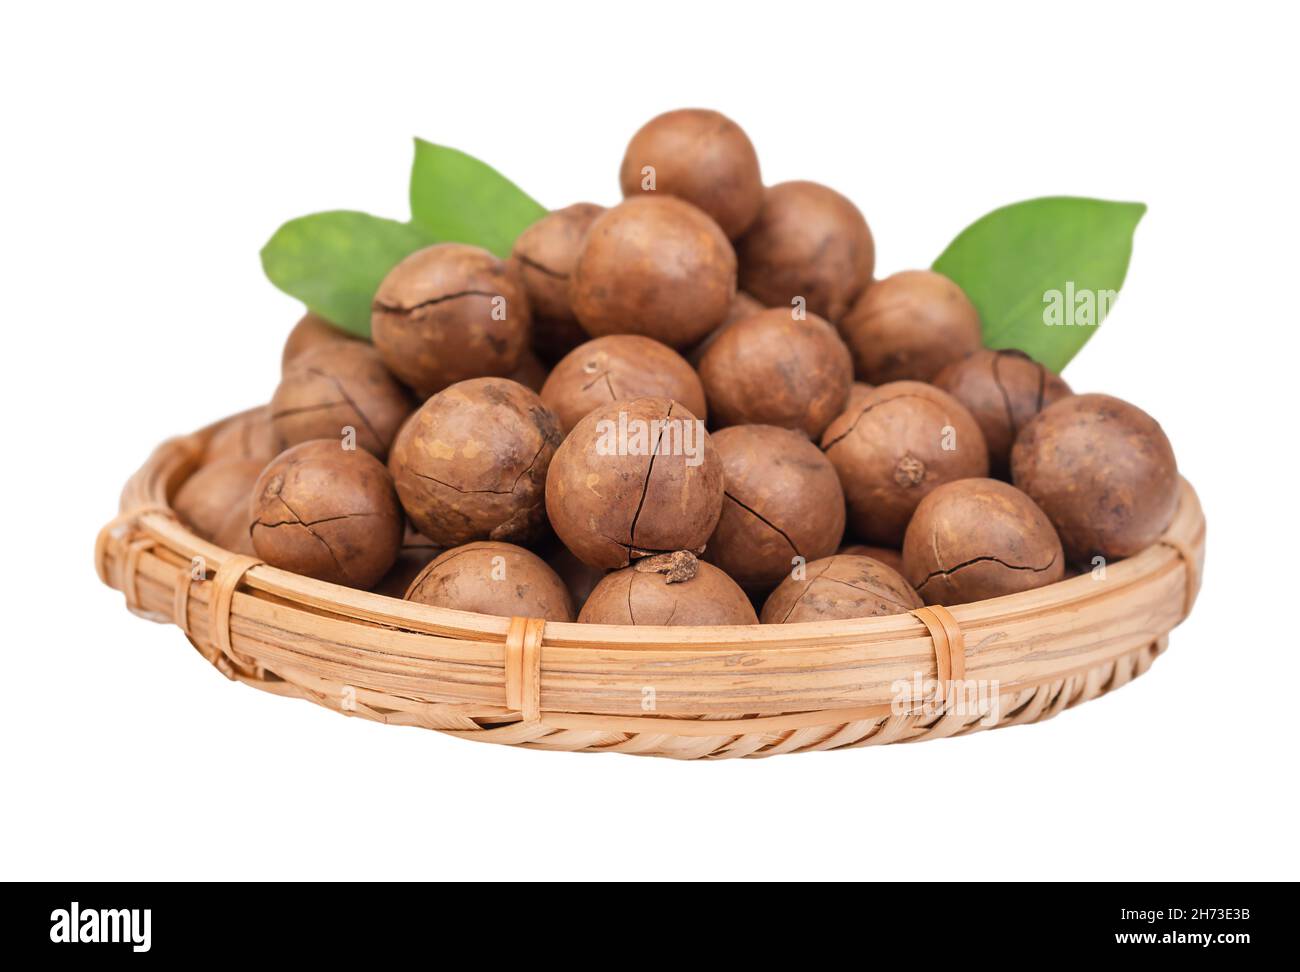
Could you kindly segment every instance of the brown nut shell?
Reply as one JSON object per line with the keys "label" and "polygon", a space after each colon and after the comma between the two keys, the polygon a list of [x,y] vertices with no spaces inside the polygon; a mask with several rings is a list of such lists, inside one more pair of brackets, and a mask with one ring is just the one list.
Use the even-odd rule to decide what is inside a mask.
{"label": "brown nut shell", "polygon": [[586,342],[559,361],[548,377],[540,393],[542,401],[557,417],[565,434],[593,409],[615,401],[651,397],[669,398],[678,401],[699,418],[707,419],[705,392],[698,375],[681,355],[658,341],[637,335],[610,335]]}
{"label": "brown nut shell", "polygon": [[525,351],[520,360],[520,365],[508,377],[536,393],[540,393],[548,375],[548,370],[536,354],[531,351]]}
{"label": "brown nut shell", "polygon": [[872,278],[875,261],[874,241],[863,214],[846,197],[823,185],[806,181],[793,181],[771,186],[766,191],[758,219],[737,243],[740,287],[770,307],[790,307],[795,297],[805,298],[807,310],[833,322],[840,319]]}
{"label": "brown nut shell", "polygon": [[598,583],[586,601],[578,618],[579,622],[601,624],[679,626],[684,625],[745,625],[757,623],[757,617],[748,597],[732,579],[713,565],[699,561],[687,551],[644,558],[632,565],[609,574]]}
{"label": "brown nut shell", "polygon": [[246,459],[227,459],[205,465],[185,480],[172,499],[171,506],[180,519],[204,540],[213,540],[233,510],[247,507],[251,493],[264,464],[258,460]]}
{"label": "brown nut shell", "polygon": [[384,460],[399,428],[413,410],[414,403],[404,387],[392,376],[373,347],[360,342],[333,342],[305,352],[290,362],[270,403],[272,430],[282,448],[315,439],[342,438],[345,429],[352,429],[356,445]]}
{"label": "brown nut shell", "polygon": [[577,203],[551,212],[524,230],[513,245],[512,260],[527,294],[532,318],[532,346],[546,361],[553,362],[589,338],[574,315],[570,298],[570,281],[577,258],[591,224],[606,208],[592,203]]}
{"label": "brown nut shell", "polygon": [[455,547],[475,540],[532,541],[544,527],[543,491],[549,465],[562,437],[557,420],[534,392],[506,378],[479,378],[456,383],[428,399],[401,430],[388,461],[404,509],[419,532],[440,546]]}
{"label": "brown nut shell", "polygon": [[1063,579],[1065,562],[1060,540],[1046,515],[1026,494],[1005,482],[981,477],[951,482],[938,487],[921,501],[907,528],[903,546],[904,576],[928,604],[956,605],[1034,589]]}
{"label": "brown nut shell", "polygon": [[868,393],[872,391],[876,386],[863,382],[855,381],[851,386],[844,410],[853,409],[859,405]]}
{"label": "brown nut shell", "polygon": [[1110,395],[1090,394],[1067,397],[1047,407],[1023,428],[1011,452],[1012,481],[1041,507],[1059,534],[1067,559],[1083,564],[1096,555],[1112,560],[1136,554],[1158,540],[1173,519],[1179,500],[1179,477],[1173,449],[1159,424],[1143,410]]}
{"label": "brown nut shell", "polygon": [[770,308],[732,325],[719,335],[701,359],[700,374],[715,426],[764,424],[799,430],[815,440],[845,407],[853,377],[850,354],[832,326],[814,314],[797,321],[786,308]]}
{"label": "brown nut shell", "polygon": [[541,618],[550,621],[568,622],[574,619],[570,594],[559,576],[538,556],[525,548],[504,542],[477,541],[449,549],[430,562],[413,580],[405,596],[406,600],[440,607],[506,617]]}
{"label": "brown nut shell", "polygon": [[258,556],[271,565],[329,582],[369,590],[393,565],[402,541],[404,521],[390,474],[379,460],[362,449],[345,450],[337,439],[307,441],[289,448],[266,467],[254,488],[251,504],[253,546]]}
{"label": "brown nut shell", "polygon": [[698,368],[704,354],[721,333],[737,322],[765,310],[765,306],[748,294],[738,290],[722,323],[688,351],[684,356],[693,368]]}
{"label": "brown nut shell", "polygon": [[711,435],[724,469],[725,497],[719,523],[707,545],[705,556],[744,588],[768,590],[790,575],[795,564],[821,559],[835,553],[843,537],[846,507],[836,470],[819,448],[798,432],[768,425],[741,425],[723,429]]}
{"label": "brown nut shell", "polygon": [[233,553],[248,556],[257,556],[251,537],[252,518],[249,508],[250,503],[246,501],[232,508],[220,527],[213,536],[212,541],[215,545]]}
{"label": "brown nut shell", "polygon": [[945,366],[979,349],[982,341],[979,313],[959,286],[944,275],[928,270],[903,271],[869,285],[840,323],[840,330],[852,353],[857,377],[875,385],[902,380],[930,381]]}
{"label": "brown nut shell", "polygon": [[280,450],[271,424],[271,413],[267,405],[237,416],[219,426],[213,433],[206,446],[202,462],[204,466],[232,459],[250,459],[264,465],[277,455]]}
{"label": "brown nut shell", "polygon": [[575,611],[579,612],[596,586],[607,574],[606,570],[589,566],[578,559],[566,548],[560,545],[558,549],[546,562],[556,572],[570,592]]}
{"label": "brown nut shell", "polygon": [[394,564],[384,576],[371,590],[374,592],[399,599],[403,599],[413,580],[430,562],[442,553],[444,548],[440,547],[421,534],[408,522],[405,528],[402,543]]}
{"label": "brown nut shell", "polygon": [[968,411],[951,396],[930,385],[917,382],[896,382],[879,386],[833,421],[822,437],[822,449],[835,466],[845,492],[850,528],[860,540],[874,545],[900,548],[908,521],[924,496],[944,482],[988,475],[988,453],[978,425]]}
{"label": "brown nut shell", "polygon": [[991,470],[998,476],[1006,476],[1009,470],[1010,452],[1019,430],[1044,408],[1073,393],[1065,381],[1020,351],[980,349],[962,360],[949,365],[933,378],[933,383],[965,405],[980,426],[989,449]]}
{"label": "brown nut shell", "polygon": [[295,360],[303,354],[322,346],[341,343],[362,343],[358,338],[335,326],[320,316],[308,311],[296,324],[287,337],[282,352],[281,366],[283,371]]}
{"label": "brown nut shell", "polygon": [[509,375],[516,369],[529,340],[531,318],[524,289],[511,267],[482,248],[455,243],[442,243],[414,252],[397,264],[382,281],[374,297],[372,312],[372,339],[385,364],[396,377],[425,397],[459,381],[476,377]]}
{"label": "brown nut shell", "polygon": [[622,333],[641,334],[678,349],[691,346],[719,325],[726,317],[736,289],[736,259],[731,244],[715,222],[697,208],[671,196],[642,195],[631,198],[601,214],[591,225],[572,277],[571,297],[574,313],[586,331],[593,337]]}
{"label": "brown nut shell", "polygon": [[903,563],[901,550],[885,547],[861,544],[847,544],[840,548],[837,554],[869,557],[902,574],[903,570]]}
{"label": "brown nut shell", "polygon": [[763,606],[761,618],[763,624],[813,622],[902,614],[923,606],[922,600],[897,571],[870,557],[838,554],[807,564],[801,576],[787,578],[769,596]]}
{"label": "brown nut shell", "polygon": [[660,397],[613,403],[583,417],[556,452],[546,481],[546,509],[553,529],[567,548],[582,561],[597,568],[620,568],[636,557],[680,550],[702,551],[719,519],[723,498],[723,473],[720,459],[702,423],[681,404]]}
{"label": "brown nut shell", "polygon": [[731,240],[739,236],[756,220],[762,203],[764,190],[757,154],[748,136],[734,121],[715,111],[703,109],[681,109],[663,113],[645,124],[631,139],[620,167],[620,183],[624,197],[632,197],[648,191],[682,198],[708,214]]}

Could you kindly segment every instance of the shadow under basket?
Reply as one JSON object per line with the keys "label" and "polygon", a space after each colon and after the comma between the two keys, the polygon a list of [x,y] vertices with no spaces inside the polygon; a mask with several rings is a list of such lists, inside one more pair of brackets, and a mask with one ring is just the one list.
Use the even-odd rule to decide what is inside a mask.
{"label": "shadow under basket", "polygon": [[553,750],[615,752],[693,759],[759,756],[918,741],[1038,721],[1118,688],[1148,669],[1195,600],[1204,557],[1205,521],[1196,493],[1184,481],[1177,513],[1163,539],[1139,554],[1106,567],[1104,579],[1085,574],[1037,590],[950,608],[933,607],[898,616],[803,624],[713,627],[648,627],[591,625],[488,616],[421,605],[313,580],[219,548],[198,538],[176,519],[168,500],[195,468],[217,425],[162,444],[124,487],[120,515],[101,530],[94,553],[100,578],[125,594],[128,609],[148,619],[178,625],[201,654],[229,679],[379,722],[428,728],[468,739]]}

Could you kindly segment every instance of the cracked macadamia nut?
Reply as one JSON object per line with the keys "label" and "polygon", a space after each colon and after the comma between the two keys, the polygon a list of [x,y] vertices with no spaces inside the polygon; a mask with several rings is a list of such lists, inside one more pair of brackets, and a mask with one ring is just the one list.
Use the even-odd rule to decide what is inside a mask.
{"label": "cracked macadamia nut", "polygon": [[897,571],[870,557],[839,554],[806,564],[801,575],[786,578],[769,596],[763,606],[761,620],[766,624],[812,622],[883,616],[905,613],[923,606],[922,600]]}
{"label": "cracked macadamia nut", "polygon": [[1067,557],[1074,563],[1087,563],[1094,555],[1114,559],[1134,555],[1157,541],[1173,519],[1179,500],[1179,478],[1173,450],[1160,425],[1147,413],[1124,401],[1104,394],[1069,396],[1047,407],[1022,429],[1011,452],[1012,481],[1041,507],[1057,530]]}
{"label": "cracked macadamia nut", "polygon": [[253,546],[257,555],[270,565],[329,582],[369,590],[393,565],[402,541],[404,521],[390,474],[379,460],[362,449],[346,450],[336,438],[299,443],[282,453],[263,471],[254,488],[251,509]]}
{"label": "cracked macadamia nut", "polygon": [[837,470],[845,493],[850,527],[859,540],[881,546],[900,547],[908,521],[924,496],[944,482],[988,475],[988,451],[977,423],[967,410],[949,394],[920,382],[896,382],[879,386],[833,421],[823,435],[821,447]]}
{"label": "cracked macadamia nut", "polygon": [[374,348],[360,342],[336,342],[307,351],[290,362],[270,403],[272,427],[281,449],[314,439],[341,438],[351,429],[357,446],[384,460],[399,428],[415,407],[405,388],[393,378]]}
{"label": "cracked macadamia nut", "polygon": [[540,558],[529,550],[510,543],[478,541],[446,550],[426,566],[412,581],[405,600],[451,609],[508,617],[542,618],[549,621],[572,621],[574,617],[570,594],[560,577]]}
{"label": "cracked macadamia nut", "polygon": [[708,543],[705,556],[744,588],[768,590],[790,575],[795,564],[821,559],[837,551],[846,525],[843,493],[835,469],[822,452],[799,432],[767,425],[741,425],[723,429],[711,435],[724,469],[724,502],[719,523]]}
{"label": "cracked macadamia nut", "polygon": [[323,318],[309,311],[297,323],[287,337],[283,348],[281,363],[282,371],[301,355],[322,346],[341,343],[362,343],[359,339],[335,326]]}
{"label": "cracked macadamia nut", "polygon": [[669,398],[678,401],[699,418],[707,419],[705,393],[698,375],[682,356],[659,341],[636,335],[611,335],[586,342],[562,359],[553,369],[541,391],[541,400],[557,416],[565,435],[592,409],[615,401],[651,397]]}
{"label": "cracked macadamia nut", "polygon": [[797,321],[786,308],[771,308],[734,324],[719,335],[702,357],[700,375],[715,425],[764,424],[799,430],[815,440],[845,407],[853,377],[850,354],[833,327],[814,314]]}
{"label": "cracked macadamia nut", "polygon": [[999,477],[1008,474],[1010,452],[1019,430],[1044,408],[1073,393],[1065,381],[1020,351],[980,349],[962,360],[948,365],[933,379],[933,383],[965,405],[980,426],[990,453],[990,467]]}
{"label": "cracked macadamia nut", "polygon": [[618,402],[599,408],[582,419],[556,451],[546,482],[546,508],[552,528],[567,548],[584,563],[601,568],[621,568],[637,557],[680,550],[702,551],[719,520],[723,498],[722,464],[701,420],[679,403],[659,397]]}
{"label": "cracked macadamia nut", "polygon": [[386,366],[404,383],[426,397],[458,381],[476,377],[509,375],[516,369],[529,342],[530,314],[523,286],[508,265],[480,247],[445,242],[412,253],[395,266],[384,279],[375,294],[372,312],[372,339]]}
{"label": "cracked macadamia nut", "polygon": [[647,335],[677,349],[691,346],[719,325],[728,313],[736,288],[736,257],[730,243],[714,221],[694,206],[670,196],[643,195],[631,198],[600,215],[591,225],[572,276],[571,300],[577,319],[592,337],[624,333]]}
{"label": "cracked macadamia nut", "polygon": [[795,297],[805,298],[807,310],[833,322],[840,319],[872,278],[875,260],[874,241],[863,214],[848,199],[828,187],[809,181],[792,181],[768,187],[758,219],[737,243],[740,287],[770,307],[790,307]]}
{"label": "cracked macadamia nut", "polygon": [[537,538],[544,525],[544,491],[548,467],[562,438],[558,422],[535,393],[507,378],[479,378],[456,383],[428,399],[401,430],[388,462],[404,509],[419,532],[440,546],[455,547],[478,539],[525,543]]}
{"label": "cracked macadamia nut", "polygon": [[514,244],[512,258],[527,294],[532,320],[532,346],[547,362],[554,362],[587,339],[588,335],[574,316],[570,296],[570,281],[579,252],[591,224],[606,209],[593,203],[578,203],[549,213],[523,231]]}
{"label": "cracked macadamia nut", "polygon": [[700,561],[687,550],[645,558],[605,576],[590,594],[577,619],[586,623],[632,625],[745,625],[757,623],[757,617],[748,597],[726,573],[710,564]]}
{"label": "cracked macadamia nut", "polygon": [[223,423],[214,431],[205,448],[203,459],[204,466],[232,459],[247,459],[256,461],[263,466],[278,454],[277,440],[272,427],[270,409],[266,405],[237,416]]}
{"label": "cracked macadamia nut", "polygon": [[979,313],[958,285],[944,275],[928,270],[904,271],[870,284],[838,326],[853,355],[857,377],[876,385],[901,380],[929,381],[947,365],[979,349],[982,340]]}
{"label": "cracked macadamia nut", "polygon": [[751,141],[738,124],[716,111],[701,109],[681,109],[661,114],[647,123],[631,138],[620,169],[620,184],[625,198],[648,192],[656,192],[684,199],[712,217],[731,240],[742,234],[756,219],[763,200],[763,185],[757,155]]}
{"label": "cracked macadamia nut", "polygon": [[904,576],[928,604],[955,605],[1034,589],[1060,580],[1064,575],[1064,556],[1058,535],[1043,511],[1023,492],[1001,481],[974,477],[939,486],[920,502],[907,528],[903,546]]}
{"label": "cracked macadamia nut", "polygon": [[173,498],[171,506],[180,519],[204,540],[214,540],[233,508],[246,508],[253,488],[264,465],[261,461],[249,459],[228,459],[205,465],[186,479]]}

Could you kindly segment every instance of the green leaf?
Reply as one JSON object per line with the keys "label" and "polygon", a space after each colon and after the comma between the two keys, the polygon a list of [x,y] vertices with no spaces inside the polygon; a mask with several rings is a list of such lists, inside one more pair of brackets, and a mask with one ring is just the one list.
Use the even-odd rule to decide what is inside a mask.
{"label": "green leaf", "polygon": [[443,240],[478,245],[503,258],[508,257],[517,235],[548,212],[545,208],[490,166],[458,150],[433,144],[417,138],[410,182],[410,200],[412,220]]}
{"label": "green leaf", "polygon": [[371,304],[377,288],[389,270],[408,254],[439,241],[424,228],[353,211],[340,210],[313,214],[284,223],[261,250],[262,267],[270,280],[281,290],[303,301],[309,309],[340,327],[363,338],[370,335]]}
{"label": "green leaf", "polygon": [[1091,298],[1094,324],[1099,324],[1124,281],[1131,254],[1133,232],[1146,209],[1145,205],[1075,197],[1046,197],[1013,204],[989,213],[963,230],[933,264],[933,268],[958,283],[980,311],[985,345],[992,348],[1017,348],[1059,373],[1097,329],[1085,323],[1048,324],[1046,316],[1055,311],[1061,321],[1085,320]]}

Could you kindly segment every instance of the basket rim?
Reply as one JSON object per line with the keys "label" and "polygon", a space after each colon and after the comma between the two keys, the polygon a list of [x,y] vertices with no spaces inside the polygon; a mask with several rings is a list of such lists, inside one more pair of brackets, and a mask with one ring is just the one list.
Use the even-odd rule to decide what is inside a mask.
{"label": "basket rim", "polygon": [[[99,532],[94,555],[101,580],[125,593],[128,609],[152,620],[175,623],[204,657],[229,678],[277,695],[302,698],[343,713],[392,724],[424,727],[475,740],[549,749],[613,751],[684,758],[730,758],[915,741],[1040,720],[1126,684],[1149,668],[1193,605],[1204,557],[1205,520],[1194,490],[1184,482],[1176,518],[1159,544],[1108,567],[1103,583],[1090,583],[1087,575],[1002,598],[887,617],[796,624],[707,627],[604,626],[482,615],[418,604],[313,580],[219,548],[182,527],[167,499],[201,463],[211,434],[243,413],[159,446],[123,489],[122,513]],[[969,688],[996,694],[1000,716],[986,725],[982,711],[948,703]],[[931,696],[942,708],[915,710],[899,699]]]}
{"label": "basket rim", "polygon": [[[879,617],[777,624],[706,626],[615,625],[546,621],[546,644],[555,647],[734,653],[739,643],[748,651],[793,649],[885,640],[914,634],[925,625],[909,613]],[[1184,562],[1189,550],[1200,560],[1205,539],[1205,519],[1198,496],[1190,484],[1180,477],[1180,500],[1174,518],[1161,539],[1139,553],[1107,565],[1107,582],[1101,590],[1086,573],[1029,591],[949,607],[961,627],[997,623],[1080,606]],[[341,617],[464,640],[501,640],[508,632],[510,618],[426,605],[321,581],[259,562],[244,573],[242,583],[252,589]],[[184,557],[200,557],[218,566],[235,555],[199,537],[179,521],[169,505],[176,489],[200,465],[208,440],[223,426],[259,413],[258,407],[222,419],[188,435],[175,437],[160,444],[123,490],[118,520],[132,519],[139,529]],[[1188,591],[1187,612],[1196,592]]]}

